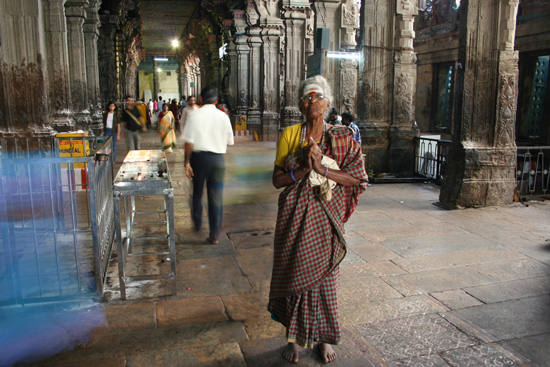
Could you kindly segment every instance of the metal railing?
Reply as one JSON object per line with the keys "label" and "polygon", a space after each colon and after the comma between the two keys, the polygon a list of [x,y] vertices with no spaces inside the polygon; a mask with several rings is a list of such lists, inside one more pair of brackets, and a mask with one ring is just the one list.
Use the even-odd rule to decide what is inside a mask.
{"label": "metal railing", "polygon": [[[40,138],[1,138],[0,187],[0,225],[3,245],[0,249],[0,305],[50,301],[85,296],[94,296],[96,291],[103,292],[114,233],[113,201],[112,197],[113,179],[112,139],[104,137],[44,137]],[[60,140],[65,144],[68,139],[71,148],[77,140],[92,153],[81,157],[74,156],[60,157]]]}
{"label": "metal railing", "polygon": [[520,199],[531,197],[542,197],[550,195],[549,187],[550,179],[550,146],[517,146],[517,166],[516,175],[517,191]]}
{"label": "metal railing", "polygon": [[439,185],[442,181],[442,180],[446,173],[448,162],[448,156],[450,151],[451,141],[447,140],[429,138],[425,137],[418,137],[414,139],[415,145],[415,173],[426,178],[435,180]]}

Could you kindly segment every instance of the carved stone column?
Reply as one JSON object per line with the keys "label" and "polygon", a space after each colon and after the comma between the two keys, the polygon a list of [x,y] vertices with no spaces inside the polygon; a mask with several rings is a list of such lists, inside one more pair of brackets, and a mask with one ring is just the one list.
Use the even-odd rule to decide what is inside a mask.
{"label": "carved stone column", "polygon": [[250,131],[257,131],[261,138],[262,133],[262,127],[260,103],[261,83],[260,77],[261,75],[261,63],[260,56],[262,41],[260,37],[261,28],[253,26],[248,28],[248,44],[250,48],[249,61],[250,68],[249,77],[249,105],[247,123],[247,129]]}
{"label": "carved stone column", "polygon": [[414,30],[414,16],[418,14],[417,2],[413,0],[397,0],[395,20],[398,25],[394,40],[393,100],[392,125],[389,131],[390,144],[389,149],[389,172],[399,172],[412,173],[414,169],[414,150],[413,137],[419,132],[413,127],[415,118],[415,103],[417,68],[413,43],[415,35]]}
{"label": "carved stone column", "polygon": [[414,32],[413,27],[414,17],[417,13],[416,0],[398,0],[387,2],[382,2],[375,0],[364,0],[361,12],[362,35],[362,58],[360,62],[359,73],[362,77],[359,84],[358,115],[362,132],[364,153],[366,154],[366,166],[377,172],[413,173],[414,167],[413,137],[418,132],[413,128],[414,120],[414,97],[416,81],[416,56],[413,49]]}
{"label": "carved stone column", "polygon": [[515,185],[515,173],[516,151],[514,126],[516,118],[518,83],[518,53],[514,50],[515,30],[518,4],[518,0],[503,0],[496,2],[488,2],[480,0],[463,0],[460,9],[460,34],[456,89],[455,128],[447,172],[445,172],[440,197],[441,202],[452,208],[497,205],[512,203]]}
{"label": "carved stone column", "polygon": [[45,51],[43,45],[43,30],[40,17],[40,0],[22,2],[17,0],[8,0],[0,3],[0,31],[3,36],[0,46],[0,136],[36,136],[51,135],[54,131],[49,127],[46,91],[46,83],[44,65]]}
{"label": "carved stone column", "polygon": [[280,65],[281,61],[280,54],[281,36],[283,24],[280,15],[278,0],[273,0],[261,1],[257,0],[255,1],[260,17],[259,24],[262,28],[261,33],[261,67],[262,73],[260,77],[261,85],[261,94],[260,103],[262,114],[261,118],[262,122],[262,140],[274,141],[277,137],[277,128],[279,127],[280,95]]}
{"label": "carved stone column", "polygon": [[[339,94],[341,99],[338,102],[340,112],[347,112],[356,115],[356,105],[358,78],[358,64],[356,60],[342,59],[339,66],[340,72]],[[359,10],[357,4],[354,0],[347,0],[341,4],[339,24],[340,23],[340,36],[339,40],[340,50],[351,51],[355,50],[357,44],[355,40],[356,30],[359,25]]]}
{"label": "carved stone column", "polygon": [[100,98],[104,103],[111,101],[116,101],[117,95],[117,77],[116,70],[115,47],[115,29],[113,24],[109,22],[110,16],[101,16],[102,22],[101,26],[99,29],[98,52],[98,58]]}
{"label": "carved stone column", "polygon": [[298,109],[298,99],[297,90],[300,82],[305,78],[306,60],[305,40],[306,36],[306,23],[312,12],[309,1],[305,0],[281,0],[281,6],[283,13],[282,17],[285,28],[285,37],[284,50],[285,54],[284,97],[284,107],[282,111],[282,127],[289,126],[300,122],[302,118],[301,114]]}
{"label": "carved stone column", "polygon": [[246,22],[244,18],[244,11],[240,10],[233,10],[236,30],[236,35],[235,40],[237,56],[237,75],[238,101],[236,111],[237,114],[241,115],[245,115],[249,106],[248,97],[249,99],[249,60],[250,48],[247,42],[247,37],[244,33],[246,28]]}
{"label": "carved stone column", "polygon": [[49,120],[52,128],[58,131],[69,131],[74,129],[75,123],[73,116],[71,105],[71,96],[69,84],[69,66],[67,44],[67,33],[66,20],[64,12],[63,0],[42,0],[44,14],[43,16],[44,22],[45,46],[47,55],[45,68],[48,81],[48,86],[47,90],[48,96]]}
{"label": "carved stone column", "polygon": [[233,38],[228,41],[227,51],[229,80],[228,87],[228,101],[231,108],[233,112],[238,104],[238,58],[236,46],[234,38]]}
{"label": "carved stone column", "polygon": [[83,28],[85,46],[86,66],[87,88],[89,110],[92,118],[92,124],[90,127],[96,136],[100,135],[103,128],[101,107],[99,102],[99,79],[98,50],[97,45],[99,33],[98,27],[100,25],[98,12],[100,4],[99,0],[89,0],[89,6],[85,9],[86,13],[86,17]]}
{"label": "carved stone column", "polygon": [[88,0],[70,0],[65,3],[65,13],[67,21],[67,28],[68,32],[67,36],[69,48],[69,72],[72,103],[77,129],[88,130],[91,122],[90,113],[88,109],[88,96],[86,70],[86,60],[83,28],[85,17],[85,9],[89,4]]}

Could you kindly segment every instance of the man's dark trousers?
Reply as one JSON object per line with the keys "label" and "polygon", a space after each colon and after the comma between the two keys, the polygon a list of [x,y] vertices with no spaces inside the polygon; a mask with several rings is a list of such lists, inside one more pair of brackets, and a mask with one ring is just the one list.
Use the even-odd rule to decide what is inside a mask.
{"label": "man's dark trousers", "polygon": [[208,212],[210,231],[209,238],[214,241],[219,240],[221,229],[223,213],[223,182],[225,171],[224,155],[210,152],[193,152],[190,157],[190,164],[194,174],[193,181],[193,189],[192,212],[195,228],[199,231],[202,225],[202,216],[203,210],[202,199],[205,180],[206,182],[208,205]]}

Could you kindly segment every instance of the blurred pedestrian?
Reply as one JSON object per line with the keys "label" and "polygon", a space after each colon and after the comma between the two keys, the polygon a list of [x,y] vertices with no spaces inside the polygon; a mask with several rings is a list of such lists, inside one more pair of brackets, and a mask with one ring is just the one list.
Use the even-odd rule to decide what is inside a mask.
{"label": "blurred pedestrian", "polygon": [[113,161],[117,160],[116,159],[116,151],[117,143],[120,139],[120,135],[118,134],[120,130],[120,126],[121,120],[119,115],[116,111],[116,106],[114,102],[110,101],[107,106],[107,111],[103,112],[103,116],[104,136],[108,136],[112,137],[113,145]]}

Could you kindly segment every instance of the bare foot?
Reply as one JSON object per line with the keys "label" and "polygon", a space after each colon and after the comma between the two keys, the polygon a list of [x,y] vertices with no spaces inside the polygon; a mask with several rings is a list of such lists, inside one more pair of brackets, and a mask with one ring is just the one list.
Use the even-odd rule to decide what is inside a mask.
{"label": "bare foot", "polygon": [[218,244],[219,242],[218,240],[214,240],[209,237],[207,237],[207,240],[212,244]]}
{"label": "bare foot", "polygon": [[319,347],[319,352],[320,356],[324,363],[328,363],[334,361],[336,358],[336,354],[333,350],[330,344],[320,342],[318,345]]}
{"label": "bare foot", "polygon": [[299,357],[300,347],[295,343],[291,343],[289,342],[286,347],[283,353],[283,356],[288,360],[295,363],[299,361]]}

